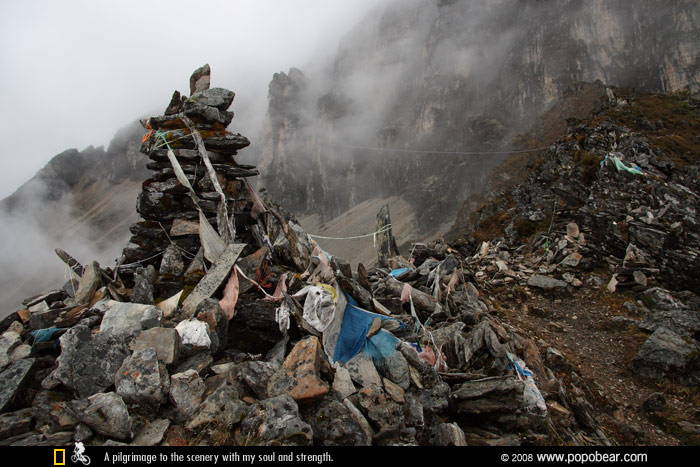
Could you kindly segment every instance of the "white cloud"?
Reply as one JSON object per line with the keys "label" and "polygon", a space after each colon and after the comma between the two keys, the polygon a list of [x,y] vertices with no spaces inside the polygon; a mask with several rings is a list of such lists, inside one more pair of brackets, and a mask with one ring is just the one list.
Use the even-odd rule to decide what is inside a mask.
{"label": "white cloud", "polygon": [[[371,8],[385,0],[330,1],[326,0],[266,0],[144,1],[124,0],[111,2],[79,0],[61,1],[35,0],[0,2],[0,100],[2,104],[0,115],[0,197],[7,196],[28,179],[54,155],[68,148],[82,149],[90,145],[106,145],[119,128],[142,115],[162,112],[175,88],[188,95],[188,78],[192,71],[205,63],[212,66],[212,85],[232,89],[239,95],[233,109],[238,116],[231,127],[240,132],[252,131],[265,109],[268,84],[274,72],[287,70],[293,66],[302,67],[319,56],[331,54],[343,33],[351,27]],[[250,113],[241,114],[238,108]]]}

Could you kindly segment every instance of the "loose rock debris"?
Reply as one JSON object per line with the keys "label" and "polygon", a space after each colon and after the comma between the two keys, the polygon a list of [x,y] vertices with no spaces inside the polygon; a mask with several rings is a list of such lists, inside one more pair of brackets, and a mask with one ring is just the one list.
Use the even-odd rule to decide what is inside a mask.
{"label": "loose rock debris", "polygon": [[[673,376],[695,385],[700,379],[698,297],[689,292],[677,295],[661,287],[665,279],[685,284],[698,267],[680,259],[698,254],[697,195],[689,186],[694,172],[675,176],[643,141],[616,127],[602,126],[584,135],[583,144],[604,148],[612,139],[617,146],[614,161],[640,164],[646,175],[621,170],[605,157],[594,189],[553,184],[541,198],[556,207],[549,215],[549,231],[518,246],[514,235],[478,244],[466,241],[452,247],[441,241],[414,245],[409,258],[387,257],[382,267],[352,271],[347,263],[322,251],[289,215],[264,193],[257,194],[245,179],[258,174],[254,167],[238,165],[232,157],[250,143],[245,137],[227,132],[234,93],[209,87],[208,67],[203,67],[191,79],[193,94],[188,100],[176,93],[164,116],[149,119],[142,149],[152,160],[153,177],[145,181],[136,207],[144,220],[132,226],[132,239],[117,267],[104,269],[94,262],[84,267],[62,250],[59,255],[80,278],[78,283],[25,300],[25,308],[2,321],[0,343],[2,441],[3,445],[69,445],[77,441],[93,444],[173,445],[194,444],[317,445],[429,445],[616,444],[622,440],[602,426],[591,403],[592,392],[562,351],[525,337],[517,327],[501,319],[493,291],[508,286],[530,295],[567,294],[590,284],[618,291],[629,287],[643,294],[644,321],[634,323],[651,334],[629,366],[649,377]],[[544,156],[551,172],[571,170],[575,140],[557,144]],[[536,203],[521,202],[517,215],[539,223],[548,217]],[[670,236],[676,240],[674,253],[659,261],[658,250]],[[601,262],[609,266],[610,278],[590,273]],[[638,183],[637,203],[630,203],[629,184]],[[571,195],[584,205],[577,211],[565,206]]]}

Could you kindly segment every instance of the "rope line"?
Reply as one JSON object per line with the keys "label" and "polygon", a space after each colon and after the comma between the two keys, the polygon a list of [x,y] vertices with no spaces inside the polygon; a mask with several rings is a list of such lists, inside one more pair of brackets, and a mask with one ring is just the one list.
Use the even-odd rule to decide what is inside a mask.
{"label": "rope line", "polygon": [[415,154],[428,154],[451,155],[499,155],[516,154],[537,152],[549,149],[549,147],[544,147],[526,150],[508,151],[497,151],[493,152],[483,151],[473,151],[469,152],[459,151],[442,151],[420,150],[415,150],[391,148],[380,148],[357,146],[351,146],[337,145],[335,146],[344,148],[382,152],[412,153]]}
{"label": "rope line", "polygon": [[312,238],[330,240],[349,240],[358,239],[377,236],[376,235],[387,231],[391,229],[391,224],[388,224],[375,232],[368,234],[358,236],[348,237],[329,237],[314,235],[308,235]]}

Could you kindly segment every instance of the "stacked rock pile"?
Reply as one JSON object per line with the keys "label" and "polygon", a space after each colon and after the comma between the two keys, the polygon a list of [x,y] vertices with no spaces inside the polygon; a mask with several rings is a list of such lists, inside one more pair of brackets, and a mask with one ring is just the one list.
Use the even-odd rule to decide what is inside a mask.
{"label": "stacked rock pile", "polygon": [[[136,289],[131,301],[152,304],[154,298],[171,296],[187,286],[194,286],[201,278],[205,269],[205,254],[200,237],[200,212],[210,225],[217,227],[223,238],[231,243],[252,243],[251,233],[246,227],[255,223],[251,218],[252,198],[245,179],[259,174],[254,167],[237,164],[233,157],[250,143],[246,137],[226,131],[233,118],[233,112],[228,111],[235,97],[234,92],[220,88],[209,88],[210,70],[208,65],[195,72],[191,79],[191,98],[184,98],[176,90],[164,116],[151,118],[143,123],[151,132],[144,140],[141,150],[152,160],[147,167],[154,172],[151,178],[145,181],[137,202],[137,210],[143,219],[131,227],[132,236],[130,244],[124,251],[119,273],[128,282],[133,275]],[[191,187],[191,192],[178,178],[177,172],[180,168]],[[179,164],[177,168],[169,158],[169,150]],[[203,148],[198,147],[198,140],[202,142]],[[205,163],[203,153],[209,159]]]}

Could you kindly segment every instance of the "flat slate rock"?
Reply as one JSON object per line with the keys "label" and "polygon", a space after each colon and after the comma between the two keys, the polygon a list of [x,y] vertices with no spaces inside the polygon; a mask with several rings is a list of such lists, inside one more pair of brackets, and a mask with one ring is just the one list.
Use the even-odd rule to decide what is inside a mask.
{"label": "flat slate rock", "polygon": [[546,276],[536,274],[529,277],[526,285],[546,290],[562,289],[566,288],[568,284],[566,282]]}
{"label": "flat slate rock", "polygon": [[58,365],[53,374],[54,378],[60,381],[67,387],[78,392],[81,398],[88,397],[105,390],[114,384],[115,376],[124,360],[130,353],[127,343],[122,337],[100,332],[94,334],[87,326],[79,325],[72,328],[60,337],[61,353],[57,360]]}
{"label": "flat slate rock", "polygon": [[159,444],[163,440],[165,433],[170,426],[171,422],[167,419],[157,419],[148,423],[138,431],[131,445],[136,446],[154,446]]}
{"label": "flat slate rock", "polygon": [[142,331],[130,344],[130,350],[142,350],[151,347],[155,349],[159,361],[167,365],[177,364],[180,354],[181,341],[180,336],[176,330],[172,328],[163,328],[157,327]]}
{"label": "flat slate rock", "polygon": [[319,339],[315,336],[311,336],[297,343],[285,360],[279,370],[271,377],[267,387],[268,394],[273,397],[286,394],[298,401],[310,400],[324,395],[329,392],[329,386],[320,378],[321,346]]}
{"label": "flat slate rock", "polygon": [[120,302],[109,300],[97,304],[92,308],[105,312],[100,327],[100,333],[112,335],[112,336],[125,339],[135,337],[143,330],[160,326],[162,319],[162,311],[157,307],[150,305]]}
{"label": "flat slate rock", "polygon": [[24,359],[13,363],[0,373],[0,413],[6,412],[11,405],[15,396],[24,386],[35,367],[36,359]]}
{"label": "flat slate rock", "polygon": [[183,310],[190,315],[194,314],[198,305],[205,299],[210,298],[227,278],[230,273],[232,268],[246,245],[244,244],[229,244],[219,258],[215,261],[212,267],[209,271],[200,281],[195,288],[184,301],[182,305]]}
{"label": "flat slate rock", "polygon": [[119,395],[112,393],[99,393],[92,396],[86,401],[82,400],[76,402],[75,406],[77,415],[80,420],[96,432],[110,438],[114,438],[120,440],[126,440],[132,437],[132,420],[126,404]]}

